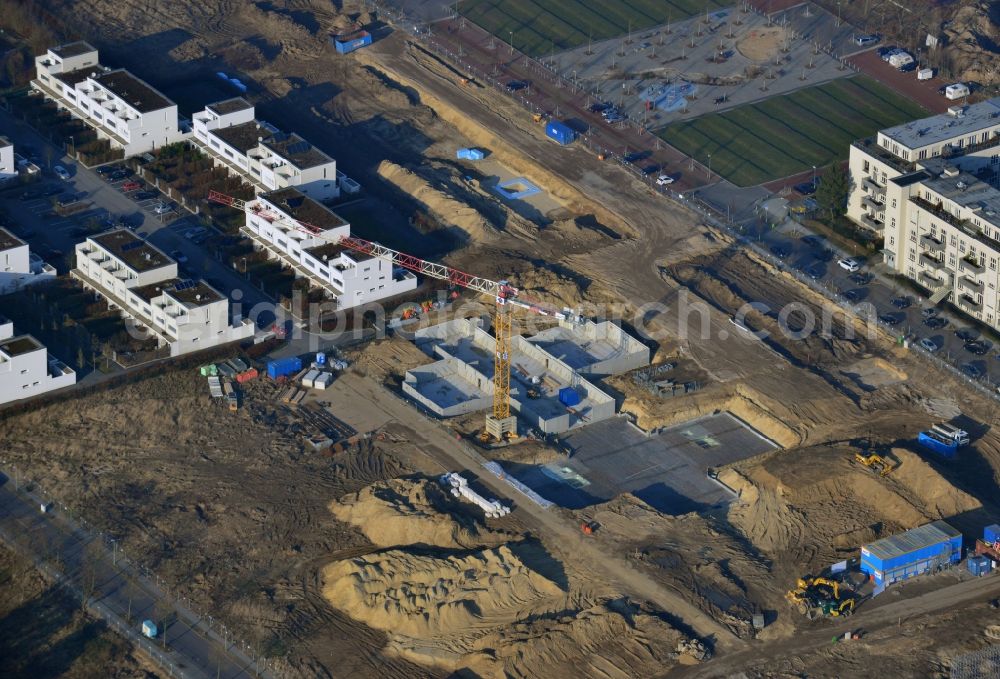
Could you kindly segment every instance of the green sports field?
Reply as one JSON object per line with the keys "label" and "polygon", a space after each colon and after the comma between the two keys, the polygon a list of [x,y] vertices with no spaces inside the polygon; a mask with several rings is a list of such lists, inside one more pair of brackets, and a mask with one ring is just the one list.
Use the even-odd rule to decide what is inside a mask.
{"label": "green sports field", "polygon": [[628,34],[630,24],[633,33],[671,21],[677,21],[710,11],[732,6],[733,2],[724,0],[460,0],[459,13],[504,41],[510,40],[512,31],[514,46],[527,54],[537,57],[586,44],[591,38],[596,41]]}
{"label": "green sports field", "polygon": [[712,171],[740,186],[753,186],[847,158],[851,141],[874,134],[879,129],[926,116],[927,112],[918,105],[865,76],[840,79],[727,111],[669,125],[658,132],[661,137],[684,153],[706,164],[710,154]]}

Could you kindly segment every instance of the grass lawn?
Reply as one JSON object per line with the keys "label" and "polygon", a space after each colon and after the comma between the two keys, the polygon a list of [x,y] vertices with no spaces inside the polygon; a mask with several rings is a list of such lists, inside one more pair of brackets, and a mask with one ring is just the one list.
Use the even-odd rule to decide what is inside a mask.
{"label": "grass lawn", "polygon": [[872,135],[879,129],[926,116],[928,111],[864,75],[837,80],[727,111],[669,125],[658,132],[662,138],[686,154],[705,164],[711,155],[711,170],[740,186],[753,186],[847,158],[851,141]]}
{"label": "grass lawn", "polygon": [[512,31],[514,46],[529,55],[537,57],[586,44],[591,38],[595,41],[626,35],[631,27],[634,34],[654,26],[731,6],[732,2],[721,0],[568,0],[461,0],[458,5],[460,13],[505,42],[511,39]]}

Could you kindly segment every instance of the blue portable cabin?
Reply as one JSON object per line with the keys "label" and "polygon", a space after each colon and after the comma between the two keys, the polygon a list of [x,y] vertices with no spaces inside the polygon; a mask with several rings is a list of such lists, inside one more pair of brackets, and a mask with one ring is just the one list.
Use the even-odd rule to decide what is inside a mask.
{"label": "blue portable cabin", "polygon": [[459,159],[472,160],[481,160],[485,157],[485,153],[481,150],[476,148],[459,148],[455,156]]}
{"label": "blue portable cabin", "polygon": [[923,431],[918,434],[918,444],[929,450],[949,459],[956,457],[959,445],[957,441],[948,439],[938,435],[931,431]]}
{"label": "blue portable cabin", "polygon": [[993,525],[986,526],[983,531],[983,541],[988,544],[992,545],[1000,541],[1000,524],[991,524]]}
{"label": "blue portable cabin", "polygon": [[861,570],[870,575],[877,585],[884,585],[925,573],[937,567],[962,561],[962,534],[944,521],[936,521],[899,534],[861,546]]}
{"label": "blue portable cabin", "polygon": [[988,556],[982,555],[978,555],[974,556],[970,556],[967,561],[967,567],[969,572],[976,577],[991,573],[992,567],[992,561]]}
{"label": "blue portable cabin", "polygon": [[302,363],[300,357],[287,357],[289,358],[276,359],[269,361],[267,365],[267,370],[268,376],[272,379],[276,379],[296,373],[302,368]]}
{"label": "blue portable cabin", "polygon": [[567,145],[573,142],[576,138],[576,134],[574,130],[558,120],[550,120],[546,126],[546,135],[551,139],[562,145]]}
{"label": "blue portable cabin", "polygon": [[363,30],[351,33],[338,35],[333,38],[334,45],[337,52],[341,54],[347,54],[368,45],[372,44],[372,38],[371,34]]}

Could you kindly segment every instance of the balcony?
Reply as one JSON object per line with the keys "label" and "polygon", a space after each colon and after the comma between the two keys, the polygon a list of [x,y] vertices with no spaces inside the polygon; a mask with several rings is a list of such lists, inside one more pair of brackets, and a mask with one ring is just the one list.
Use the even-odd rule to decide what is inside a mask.
{"label": "balcony", "polygon": [[982,304],[972,297],[967,294],[960,294],[957,299],[959,307],[967,311],[970,311],[974,313],[979,313],[982,309]]}
{"label": "balcony", "polygon": [[884,211],[885,207],[884,201],[876,199],[870,196],[866,196],[862,198],[861,203],[862,207],[869,211],[876,212],[880,212]]}
{"label": "balcony", "polygon": [[919,259],[920,264],[935,271],[939,271],[944,269],[944,264],[943,259],[939,259],[926,252],[922,252]]}
{"label": "balcony", "polygon": [[884,223],[872,217],[871,215],[866,214],[861,216],[861,223],[868,228],[881,234],[884,226]]}
{"label": "balcony", "polygon": [[967,276],[963,276],[959,278],[959,287],[967,290],[972,293],[982,293],[984,289],[984,284],[981,282]]}
{"label": "balcony", "polygon": [[935,253],[943,252],[945,248],[945,243],[941,240],[939,240],[933,236],[927,234],[920,236],[920,246],[927,251]]}
{"label": "balcony", "polygon": [[939,219],[951,225],[964,230],[968,229],[969,224],[968,220],[960,219],[942,207],[940,203],[932,203],[922,198],[914,196],[910,198],[910,201],[925,211],[928,212]]}
{"label": "balcony", "polygon": [[855,141],[852,145],[868,154],[870,156],[888,165],[901,173],[906,173],[915,170],[915,164],[903,160],[889,152],[889,151],[878,145],[875,137],[870,137],[865,139]]}
{"label": "balcony", "polygon": [[975,274],[979,274],[985,271],[985,266],[980,263],[979,259],[972,259],[968,256],[960,260],[959,267],[960,271],[966,272],[970,272]]}
{"label": "balcony", "polygon": [[876,195],[885,195],[885,187],[879,184],[869,177],[865,177],[862,182],[863,191]]}
{"label": "balcony", "polygon": [[967,155],[995,147],[1000,146],[1000,135],[995,133],[987,141],[961,147],[952,147],[949,151],[942,153],[941,158],[948,159]]}
{"label": "balcony", "polygon": [[929,272],[930,271],[922,270],[918,275],[918,282],[919,282],[930,290],[936,289],[943,284],[943,281]]}

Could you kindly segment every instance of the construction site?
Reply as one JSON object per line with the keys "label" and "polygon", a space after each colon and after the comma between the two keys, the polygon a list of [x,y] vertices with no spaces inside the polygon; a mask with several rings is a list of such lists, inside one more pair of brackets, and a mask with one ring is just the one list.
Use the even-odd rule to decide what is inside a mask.
{"label": "construction site", "polygon": [[[553,677],[884,677],[970,677],[997,655],[1000,581],[969,559],[998,557],[1000,444],[995,399],[830,301],[683,205],[651,193],[646,184],[578,147],[556,148],[537,121],[500,92],[470,82],[406,31],[393,30],[366,7],[297,0],[268,3],[163,3],[60,0],[45,7],[170,96],[223,69],[255,84],[254,105],[269,121],[310,138],[366,189],[350,218],[357,245],[395,264],[412,251],[424,295],[446,290],[448,302],[394,315],[383,338],[307,351],[290,342],[268,357],[239,348],[199,363],[169,363],[76,396],[0,414],[3,459],[103,532],[188,604],[235,629],[277,677]],[[350,55],[337,53],[329,38],[363,22],[377,39]],[[158,676],[143,653],[116,652],[129,676]],[[455,157],[456,147],[489,149],[487,169]],[[921,434],[934,431],[956,453],[950,458],[920,445]],[[920,563],[896,562],[908,547],[930,550]],[[485,310],[473,319],[459,312],[467,302]],[[497,178],[519,191],[496,192]],[[515,197],[530,185],[542,194]]]}

